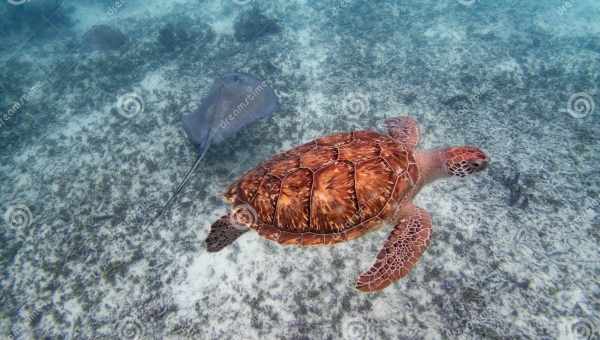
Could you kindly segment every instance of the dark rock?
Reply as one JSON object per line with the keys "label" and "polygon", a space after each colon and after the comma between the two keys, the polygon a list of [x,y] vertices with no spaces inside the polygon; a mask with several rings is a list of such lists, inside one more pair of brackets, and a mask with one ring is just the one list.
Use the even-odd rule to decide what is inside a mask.
{"label": "dark rock", "polygon": [[411,93],[408,93],[403,96],[403,100],[405,104],[409,105],[413,104],[416,100],[417,99],[417,95],[415,93],[409,92]]}
{"label": "dark rock", "polygon": [[107,25],[95,25],[86,32],[83,37],[83,45],[85,50],[98,50],[102,51],[117,50],[127,43],[128,39],[122,32],[117,29]]}
{"label": "dark rock", "polygon": [[469,97],[465,95],[457,95],[450,98],[443,102],[443,104],[451,108],[453,111],[458,112],[463,112],[471,109],[473,104],[472,103]]}
{"label": "dark rock", "polygon": [[235,31],[234,35],[236,40],[240,42],[247,42],[252,41],[264,36],[281,32],[281,26],[273,19],[267,17],[261,13],[257,8],[254,8],[241,14],[236,20],[234,27]]}
{"label": "dark rock", "polygon": [[162,48],[167,50],[171,50],[187,42],[189,42],[190,38],[190,34],[186,31],[184,27],[174,25],[169,23],[164,26],[159,32],[158,41]]}
{"label": "dark rock", "polygon": [[202,45],[214,41],[216,35],[213,29],[208,25],[195,26],[186,21],[175,23],[168,23],[160,29],[158,37],[158,43],[163,50],[171,51],[185,48],[193,44],[198,45],[198,44]]}

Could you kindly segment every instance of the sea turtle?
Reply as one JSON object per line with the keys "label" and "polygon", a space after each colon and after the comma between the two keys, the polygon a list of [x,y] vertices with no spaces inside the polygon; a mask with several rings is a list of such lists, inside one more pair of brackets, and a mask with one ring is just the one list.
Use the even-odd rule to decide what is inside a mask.
{"label": "sea turtle", "polygon": [[489,159],[480,149],[470,146],[442,148],[425,151],[415,149],[419,139],[419,131],[416,121],[409,117],[398,117],[385,120],[388,135],[369,130],[335,134],[317,139],[277,155],[246,173],[226,190],[225,199],[234,206],[228,215],[222,217],[212,225],[206,241],[207,251],[217,252],[251,229],[257,231],[261,236],[285,245],[329,245],[354,239],[387,223],[395,225],[371,268],[360,275],[355,286],[362,291],[378,291],[409,273],[430,242],[431,230],[431,218],[428,212],[412,203],[413,198],[423,186],[438,178],[454,176],[462,177],[486,169]]}

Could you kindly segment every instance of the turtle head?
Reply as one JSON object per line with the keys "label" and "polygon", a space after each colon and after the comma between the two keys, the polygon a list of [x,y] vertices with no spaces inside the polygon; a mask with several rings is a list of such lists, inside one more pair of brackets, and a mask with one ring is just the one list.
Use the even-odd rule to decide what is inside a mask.
{"label": "turtle head", "polygon": [[466,177],[464,176],[484,170],[488,166],[489,159],[483,151],[478,148],[471,146],[462,146],[460,147],[452,147],[448,148],[443,151],[442,158],[444,161],[444,168],[447,174],[451,176]]}
{"label": "turtle head", "polygon": [[417,163],[422,175],[422,184],[426,184],[440,178],[451,177],[464,177],[470,174],[482,171],[487,168],[489,162],[489,158],[481,149],[471,146],[462,146],[458,147],[452,147],[435,149],[431,150],[417,151],[415,155]]}

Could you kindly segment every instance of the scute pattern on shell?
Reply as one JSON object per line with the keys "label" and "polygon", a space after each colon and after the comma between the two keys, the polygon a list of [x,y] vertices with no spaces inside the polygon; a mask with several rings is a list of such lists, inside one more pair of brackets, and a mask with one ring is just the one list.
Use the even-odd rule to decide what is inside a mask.
{"label": "scute pattern on shell", "polygon": [[348,133],[340,133],[320,138],[275,156],[244,175],[228,189],[225,198],[234,205],[249,204],[257,211],[259,223],[250,227],[256,229],[260,235],[283,244],[298,244],[311,245],[336,243],[356,238],[378,225],[395,212],[396,205],[413,190],[419,176],[412,148],[399,143],[389,136],[367,130]]}

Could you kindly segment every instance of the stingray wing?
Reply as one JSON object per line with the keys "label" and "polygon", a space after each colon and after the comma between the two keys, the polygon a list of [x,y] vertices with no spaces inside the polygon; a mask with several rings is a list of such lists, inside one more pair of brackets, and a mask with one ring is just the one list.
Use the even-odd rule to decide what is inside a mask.
{"label": "stingray wing", "polygon": [[218,105],[212,132],[212,139],[215,143],[219,143],[232,136],[245,127],[262,118],[271,116],[278,108],[278,100],[273,89],[264,82],[250,75],[241,73],[231,73],[226,75],[222,78],[223,84],[221,88],[221,103],[224,105]]}
{"label": "stingray wing", "polygon": [[190,140],[201,153],[209,142],[219,143],[232,136],[245,127],[262,118],[270,116],[277,110],[279,105],[277,96],[270,86],[251,75],[242,73],[229,73],[215,81],[209,93],[202,101],[198,109],[192,113],[183,116],[184,129]]}
{"label": "stingray wing", "polygon": [[219,105],[220,89],[220,85],[215,83],[206,97],[202,101],[199,107],[193,113],[187,113],[182,116],[183,127],[191,143],[195,146],[200,154],[208,145],[211,128],[215,119],[215,115],[217,111],[216,105]]}

